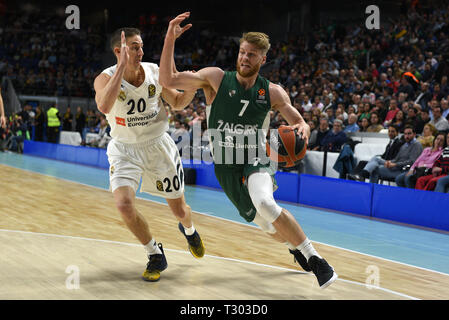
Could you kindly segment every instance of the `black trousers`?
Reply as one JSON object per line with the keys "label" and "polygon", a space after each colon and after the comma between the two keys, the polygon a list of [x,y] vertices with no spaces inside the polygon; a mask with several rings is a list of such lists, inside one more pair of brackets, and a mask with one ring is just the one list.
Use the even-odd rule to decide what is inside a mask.
{"label": "black trousers", "polygon": [[59,135],[59,127],[47,127],[47,141],[51,143],[58,143]]}

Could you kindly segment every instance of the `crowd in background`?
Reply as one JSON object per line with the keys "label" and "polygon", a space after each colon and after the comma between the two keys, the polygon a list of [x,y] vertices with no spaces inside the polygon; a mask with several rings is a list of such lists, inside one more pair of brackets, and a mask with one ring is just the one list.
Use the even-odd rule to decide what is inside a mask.
{"label": "crowd in background", "polygon": [[[424,10],[410,9],[402,15],[382,26],[380,30],[369,30],[359,25],[330,24],[324,27],[317,27],[306,35],[289,37],[283,41],[273,41],[267,59],[268,63],[261,68],[261,74],[272,82],[282,85],[290,97],[292,105],[300,112],[312,129],[308,150],[339,152],[349,140],[346,134],[350,132],[375,132],[386,133],[392,125],[401,135],[410,125],[424,148],[431,147],[438,133],[449,133],[449,12],[447,7]],[[36,94],[92,96],[93,79],[100,70],[101,55],[105,52],[103,35],[95,29],[75,33],[70,37],[57,37],[58,30],[51,21],[18,17],[10,17],[8,28],[2,27],[0,41],[0,72],[12,78],[17,91],[24,94]],[[234,70],[238,48],[238,38],[219,34],[207,29],[191,30],[177,41],[175,59],[178,70],[196,70],[205,66],[218,66],[226,70]],[[167,105],[171,133],[177,136],[191,135],[193,123],[200,123],[204,133],[206,126],[205,99],[200,90],[190,105],[181,111],[174,111]],[[144,61],[159,62],[167,19],[160,20],[155,16],[139,18],[138,26],[142,32],[142,40],[146,43]],[[99,130],[102,115],[95,111],[89,111],[83,126],[82,116],[74,115],[70,125],[66,123],[66,129],[77,130],[84,136],[86,131]],[[278,112],[270,111],[270,127],[274,128],[287,123]],[[61,122],[69,116],[61,113]]]}
{"label": "crowd in background", "polygon": [[6,14],[1,21],[0,28],[0,75],[7,75],[12,81],[17,92],[27,95],[67,96],[80,97],[94,97],[93,82],[95,77],[101,70],[101,61],[106,39],[99,26],[91,26],[77,30],[67,30],[65,26],[66,16],[51,15],[41,14]]}

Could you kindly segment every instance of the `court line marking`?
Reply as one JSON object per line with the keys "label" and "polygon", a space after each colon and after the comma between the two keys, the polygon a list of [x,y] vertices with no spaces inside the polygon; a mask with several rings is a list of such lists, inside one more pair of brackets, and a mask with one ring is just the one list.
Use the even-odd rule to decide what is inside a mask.
{"label": "court line marking", "polygon": [[[0,229],[0,232],[11,233],[15,233],[48,237],[63,238],[69,239],[90,241],[97,242],[112,244],[124,245],[134,247],[143,247],[139,244],[117,241],[91,238],[74,236],[63,235],[44,233],[25,231],[18,230]],[[298,273],[307,275],[314,276],[313,273],[303,272],[298,270],[264,264],[243,260],[231,258],[217,256],[211,255],[206,254],[205,256],[216,259],[229,261],[253,265],[261,267],[265,267],[282,271],[286,271]],[[343,279],[339,277],[336,281],[339,281],[357,285],[366,287],[368,289],[374,289],[382,291],[405,298],[413,300],[420,300],[422,299],[405,294],[392,290],[384,288],[377,286],[372,286],[362,283],[350,280]],[[164,248],[164,250],[174,252],[186,254],[190,255],[190,252],[174,249]]]}
{"label": "court line marking", "polygon": [[[312,242],[338,249],[353,253],[360,254],[365,256],[382,260],[406,266],[415,268],[426,271],[435,273],[446,276],[449,276],[449,274],[439,271],[417,266],[394,260],[381,257],[345,248],[313,240],[309,238]],[[13,166],[8,164],[0,163],[2,165],[13,168],[26,171],[32,173],[54,178],[60,180],[98,189],[103,191],[110,192],[109,189],[87,184],[80,182],[59,177],[54,176],[52,175],[21,168]],[[192,210],[193,212],[213,218],[223,220],[229,222],[236,223],[240,225],[260,229],[261,231],[260,227],[216,216],[212,214]],[[136,196],[136,198],[142,200],[163,205],[168,207],[168,204],[160,201],[144,198],[140,196]],[[92,167],[93,169],[100,170],[108,170],[99,168]],[[43,160],[48,158],[44,158],[36,157]],[[47,159],[53,161],[58,161],[53,159]]]}

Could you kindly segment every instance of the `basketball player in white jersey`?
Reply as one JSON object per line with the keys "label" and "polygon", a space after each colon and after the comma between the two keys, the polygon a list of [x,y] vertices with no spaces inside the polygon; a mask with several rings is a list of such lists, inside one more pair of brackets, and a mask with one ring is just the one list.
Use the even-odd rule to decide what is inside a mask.
{"label": "basketball player in white jersey", "polygon": [[173,140],[166,132],[168,128],[167,114],[161,98],[171,105],[173,109],[182,109],[190,103],[196,91],[186,91],[181,93],[176,90],[163,88],[158,84],[159,69],[156,64],[142,62],[143,52],[143,42],[138,29],[130,28],[123,28],[114,32],[111,38],[111,47],[117,59],[117,64],[104,70],[95,80],[96,101],[99,111],[105,114],[110,125],[112,139],[107,148],[108,160],[110,164],[110,186],[116,205],[126,225],[146,249],[149,259],[143,278],[147,281],[159,281],[160,273],[168,266],[161,243],[157,244],[144,217],[136,210],[134,202],[136,192],[142,177],[141,191],[165,198],[171,210],[179,221],[179,229],[187,239],[190,252],[198,259],[204,255],[205,249],[200,237],[192,224],[190,207],[186,203],[184,197],[183,168],[178,150]]}

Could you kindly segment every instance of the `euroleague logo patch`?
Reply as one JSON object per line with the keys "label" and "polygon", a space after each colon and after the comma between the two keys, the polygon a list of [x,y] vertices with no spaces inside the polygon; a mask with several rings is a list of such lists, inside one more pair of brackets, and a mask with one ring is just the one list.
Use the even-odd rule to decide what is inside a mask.
{"label": "euroleague logo patch", "polygon": [[261,88],[257,91],[258,95],[258,96],[256,100],[257,103],[266,104],[267,104],[266,97],[266,93],[265,89]]}
{"label": "euroleague logo patch", "polygon": [[163,191],[163,183],[159,180],[156,181],[156,186],[157,190],[162,191]]}
{"label": "euroleague logo patch", "polygon": [[115,171],[115,170],[114,166],[111,166],[110,169],[110,175],[113,175]]}

